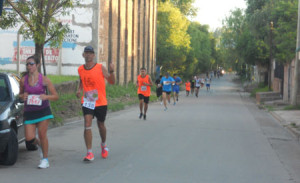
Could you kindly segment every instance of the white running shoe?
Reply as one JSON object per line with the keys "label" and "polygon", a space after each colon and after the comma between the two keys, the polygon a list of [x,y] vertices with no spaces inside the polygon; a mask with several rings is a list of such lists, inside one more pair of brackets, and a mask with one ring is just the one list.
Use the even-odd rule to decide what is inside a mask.
{"label": "white running shoe", "polygon": [[38,168],[43,169],[50,167],[49,163],[47,159],[42,159],[40,162],[40,163],[38,167]]}

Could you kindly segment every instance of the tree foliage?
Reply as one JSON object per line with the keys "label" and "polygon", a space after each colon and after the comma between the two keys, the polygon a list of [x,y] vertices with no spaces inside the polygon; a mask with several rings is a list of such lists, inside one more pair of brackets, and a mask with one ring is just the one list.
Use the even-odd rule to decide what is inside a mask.
{"label": "tree foliage", "polygon": [[212,47],[211,46],[213,43],[211,39],[210,38],[210,34],[208,30],[209,27],[206,25],[201,25],[200,23],[196,22],[192,22],[189,27],[188,32],[191,37],[191,50],[188,56],[187,62],[188,68],[187,68],[189,72],[184,72],[188,74],[193,73],[201,73],[206,72],[210,70],[211,62]]}
{"label": "tree foliage", "polygon": [[21,31],[25,39],[30,39],[34,40],[35,46],[35,54],[36,58],[40,59],[45,44],[48,43],[52,46],[57,46],[61,44],[63,40],[64,35],[68,30],[68,25],[64,25],[56,19],[59,16],[68,14],[70,10],[75,5],[79,3],[79,0],[31,0],[29,1],[25,0],[21,0],[17,1],[7,0],[5,6],[11,6],[13,10],[4,11],[2,16],[0,18],[0,27],[4,29],[22,24],[23,28]]}
{"label": "tree foliage", "polygon": [[282,0],[277,2],[272,13],[272,18],[274,22],[274,33],[275,35],[274,42],[276,50],[275,51],[275,57],[277,61],[284,62],[290,62],[295,56],[296,45],[297,27],[297,21],[298,17],[297,15],[298,9],[297,2],[299,1],[295,0],[287,1]]}
{"label": "tree foliage", "polygon": [[183,70],[185,66],[184,62],[186,61],[186,55],[190,49],[190,37],[187,33],[187,30],[189,23],[185,16],[181,14],[180,10],[172,5],[169,1],[164,3],[159,3],[158,7],[157,36],[157,64],[163,66],[163,70],[175,73],[177,73]]}
{"label": "tree foliage", "polygon": [[183,15],[190,16],[195,16],[197,11],[197,8],[193,7],[193,4],[195,0],[158,0],[158,2],[169,2],[171,3],[180,10]]}
{"label": "tree foliage", "polygon": [[272,54],[277,62],[289,62],[294,58],[296,41],[297,21],[297,14],[298,0],[247,0],[247,7],[245,11],[237,9],[232,11],[229,17],[224,20],[221,37],[221,47],[224,59],[226,60],[226,63],[232,65],[238,71],[244,70],[245,64],[254,65],[258,64],[269,68],[268,66],[271,58],[270,49],[272,46]]}

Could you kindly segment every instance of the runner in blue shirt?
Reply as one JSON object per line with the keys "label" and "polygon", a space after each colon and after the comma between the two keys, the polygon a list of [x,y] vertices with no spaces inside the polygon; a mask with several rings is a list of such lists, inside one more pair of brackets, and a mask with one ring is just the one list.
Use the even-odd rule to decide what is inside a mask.
{"label": "runner in blue shirt", "polygon": [[[181,78],[176,75],[178,74],[174,74],[173,77],[175,81],[175,82],[173,86],[173,96],[174,104],[172,105],[176,105],[176,101],[178,101],[178,95],[180,90],[180,86],[179,86],[182,82]],[[175,102],[175,98],[176,96],[176,100]]]}
{"label": "runner in blue shirt", "polygon": [[166,76],[163,76],[160,82],[163,86],[163,91],[162,98],[163,96],[163,101],[165,108],[164,110],[166,111],[167,109],[167,104],[166,101],[168,96],[168,101],[170,104],[170,95],[172,91],[172,84],[176,82],[175,81],[172,77],[171,78],[167,72],[165,75]]}

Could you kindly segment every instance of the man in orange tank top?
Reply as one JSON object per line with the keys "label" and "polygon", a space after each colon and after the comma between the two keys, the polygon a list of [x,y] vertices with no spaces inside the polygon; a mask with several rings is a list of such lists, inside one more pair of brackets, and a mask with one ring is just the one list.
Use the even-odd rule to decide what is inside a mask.
{"label": "man in orange tank top", "polygon": [[189,93],[191,88],[191,84],[189,80],[187,80],[185,84],[186,88],[186,96],[189,96]]}
{"label": "man in orange tank top", "polygon": [[[85,64],[79,67],[78,71],[80,78],[80,83],[76,94],[78,98],[82,97],[81,98],[82,109],[84,117],[84,136],[85,144],[87,149],[87,153],[85,157],[84,156],[84,161],[94,161],[94,155],[92,151],[92,130],[91,132],[92,122],[93,118],[96,116],[99,131],[102,143],[101,144],[101,152],[102,158],[107,158],[108,154],[108,149],[105,144],[106,140],[106,128],[104,123],[105,121],[107,110],[107,103],[105,86],[105,79],[111,84],[115,84],[114,68],[114,64],[111,62],[109,65],[109,72],[103,64],[94,63],[95,53],[93,47],[88,46],[84,48],[83,56],[85,60]],[[83,91],[83,97],[81,94]]]}
{"label": "man in orange tank top", "polygon": [[137,82],[136,84],[138,88],[138,94],[139,102],[140,114],[139,118],[141,119],[143,117],[145,121],[146,119],[146,114],[148,107],[149,99],[151,92],[152,81],[150,76],[146,74],[146,67],[145,69],[144,67],[140,69],[140,76],[139,74],[137,78]]}

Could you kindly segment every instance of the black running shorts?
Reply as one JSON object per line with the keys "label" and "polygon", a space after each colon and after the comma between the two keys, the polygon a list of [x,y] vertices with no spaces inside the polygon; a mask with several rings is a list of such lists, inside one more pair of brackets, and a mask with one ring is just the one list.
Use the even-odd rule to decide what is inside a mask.
{"label": "black running shorts", "polygon": [[84,107],[82,107],[83,114],[86,115],[88,114],[93,115],[93,119],[96,115],[97,120],[101,122],[104,122],[106,118],[107,110],[107,106],[96,106],[94,110]]}
{"label": "black running shorts", "polygon": [[144,103],[148,104],[149,102],[149,97],[145,97],[144,95],[140,94],[138,94],[139,101],[140,100],[144,100]]}

